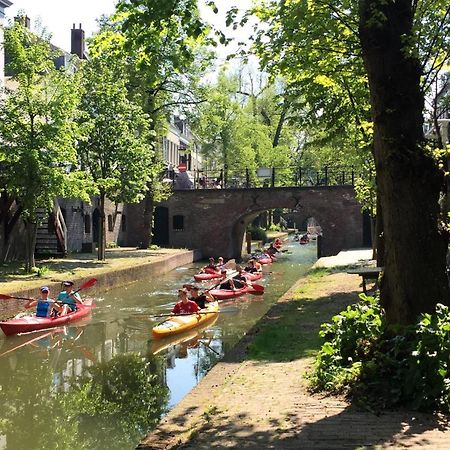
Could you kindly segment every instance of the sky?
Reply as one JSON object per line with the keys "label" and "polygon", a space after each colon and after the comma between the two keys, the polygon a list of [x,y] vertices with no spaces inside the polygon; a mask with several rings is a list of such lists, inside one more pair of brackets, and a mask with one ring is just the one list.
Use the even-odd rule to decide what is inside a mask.
{"label": "sky", "polygon": [[[6,10],[6,17],[12,20],[21,10],[31,19],[31,27],[34,28],[36,20],[40,20],[42,24],[52,36],[51,42],[58,47],[70,52],[70,31],[75,23],[77,28],[81,24],[86,33],[86,37],[90,36],[98,29],[96,19],[105,14],[109,15],[114,11],[117,0],[11,0],[14,4]],[[216,15],[208,8],[204,7],[200,8],[202,16],[221,30],[228,36],[234,38],[235,42],[246,40],[250,32],[250,27],[233,31],[225,26],[225,11],[234,4],[238,4],[239,8],[246,9],[251,5],[251,0],[215,0],[220,12]],[[219,60],[224,61],[227,54],[236,50],[236,45],[231,44],[225,48],[218,48]],[[203,3],[207,0],[202,0],[198,3]]]}
{"label": "sky", "polygon": [[19,11],[23,11],[31,20],[32,30],[37,19],[41,20],[42,24],[52,35],[51,43],[67,51],[70,51],[70,31],[75,23],[78,29],[80,22],[88,37],[92,35],[97,29],[96,19],[105,14],[111,14],[114,10],[116,0],[11,0],[14,4],[6,10],[6,17],[12,19]]}

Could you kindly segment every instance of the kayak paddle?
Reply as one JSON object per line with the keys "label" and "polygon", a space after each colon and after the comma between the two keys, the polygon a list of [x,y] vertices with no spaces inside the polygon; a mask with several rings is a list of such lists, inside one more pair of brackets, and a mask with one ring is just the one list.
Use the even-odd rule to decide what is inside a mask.
{"label": "kayak paddle", "polygon": [[172,317],[198,315],[202,315],[209,314],[211,315],[216,314],[231,313],[236,312],[236,311],[229,309],[230,310],[210,311],[202,311],[190,313],[181,313],[177,314],[173,313],[165,313],[151,316],[152,318],[167,317]]}
{"label": "kayak paddle", "polygon": [[13,296],[5,294],[0,294],[0,300],[15,299],[31,301],[35,299],[30,298],[15,296]]}
{"label": "kayak paddle", "polygon": [[97,279],[95,278],[91,278],[91,279],[82,284],[79,288],[74,291],[73,294],[74,294],[82,290],[92,287],[97,281]]}
{"label": "kayak paddle", "polygon": [[[4,294],[0,294],[0,300],[18,299],[21,300],[33,301],[36,299],[25,297],[15,296]],[[97,282],[97,278],[92,278],[83,284],[76,290],[73,292],[76,293],[84,289],[90,288],[91,287]]]}

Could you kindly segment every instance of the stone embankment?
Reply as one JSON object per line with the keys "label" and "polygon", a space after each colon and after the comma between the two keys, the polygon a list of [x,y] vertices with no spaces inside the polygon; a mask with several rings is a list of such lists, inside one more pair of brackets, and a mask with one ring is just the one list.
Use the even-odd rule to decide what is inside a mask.
{"label": "stone embankment", "polygon": [[[231,353],[215,366],[203,380],[163,419],[158,427],[139,445],[137,449],[222,449],[226,448],[277,449],[330,449],[383,448],[425,448],[430,449],[449,448],[450,428],[442,417],[409,411],[392,411],[377,415],[356,409],[343,398],[314,395],[308,391],[304,373],[311,369],[312,356],[320,345],[317,336],[321,324],[356,300],[361,290],[359,277],[342,271],[322,269],[301,280],[286,293],[250,331]],[[363,254],[357,251],[351,258],[348,254],[334,260],[333,265],[358,264]],[[277,330],[277,324],[283,324],[283,330]],[[292,345],[285,345],[287,335]],[[277,335],[281,342],[277,346]]]}
{"label": "stone embankment", "polygon": [[[3,278],[0,284],[0,293],[22,297],[36,297],[40,286],[44,285],[49,286],[51,293],[59,292],[63,280],[71,279],[77,287],[90,278],[95,277],[98,283],[86,293],[94,296],[114,287],[131,283],[135,281],[156,277],[177,267],[191,263],[201,257],[197,252],[184,249],[169,249],[147,250],[125,249],[108,250],[106,261],[96,261],[92,255],[73,255],[63,259],[55,259],[40,261],[40,265],[48,268],[50,275],[42,277],[33,276],[29,277],[11,275]],[[0,301],[0,318],[9,317],[21,309],[26,301],[20,300]]]}

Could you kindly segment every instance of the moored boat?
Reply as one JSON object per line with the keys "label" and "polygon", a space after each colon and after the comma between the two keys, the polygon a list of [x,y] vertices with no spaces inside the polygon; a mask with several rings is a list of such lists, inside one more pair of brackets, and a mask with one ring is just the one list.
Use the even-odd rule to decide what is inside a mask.
{"label": "moored boat", "polygon": [[169,317],[165,320],[152,328],[152,333],[155,338],[161,338],[186,331],[187,330],[194,328],[206,322],[217,315],[219,311],[219,306],[216,301],[208,304],[207,307],[199,311],[199,313],[174,315]]}
{"label": "moored boat", "polygon": [[20,333],[26,333],[39,330],[47,329],[64,325],[87,316],[93,308],[92,299],[85,299],[82,305],[77,305],[77,310],[62,316],[52,317],[36,317],[36,315],[31,315],[0,322],[0,328],[3,330],[4,334],[8,336]]}

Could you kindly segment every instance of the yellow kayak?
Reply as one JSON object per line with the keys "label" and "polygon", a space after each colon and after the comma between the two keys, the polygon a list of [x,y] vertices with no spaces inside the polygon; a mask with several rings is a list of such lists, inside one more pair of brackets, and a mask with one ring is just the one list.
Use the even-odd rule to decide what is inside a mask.
{"label": "yellow kayak", "polygon": [[217,301],[208,304],[206,308],[201,310],[197,313],[184,315],[174,315],[169,317],[165,320],[157,325],[152,330],[153,336],[156,338],[161,338],[186,331],[187,330],[197,327],[214,317],[216,317],[219,311],[219,306]]}
{"label": "yellow kayak", "polygon": [[172,334],[165,337],[158,338],[151,341],[150,352],[155,355],[175,345],[189,343],[193,343],[203,336],[203,333],[210,327],[214,325],[218,318],[218,314],[215,315],[207,319],[207,322],[203,322],[201,325],[189,330],[176,334]]}

